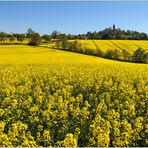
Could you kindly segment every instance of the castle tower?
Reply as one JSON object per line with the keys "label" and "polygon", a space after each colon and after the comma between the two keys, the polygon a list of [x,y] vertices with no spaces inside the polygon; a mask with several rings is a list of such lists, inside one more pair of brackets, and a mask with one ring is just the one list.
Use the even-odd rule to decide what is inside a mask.
{"label": "castle tower", "polygon": [[115,24],[113,24],[113,30],[115,30]]}

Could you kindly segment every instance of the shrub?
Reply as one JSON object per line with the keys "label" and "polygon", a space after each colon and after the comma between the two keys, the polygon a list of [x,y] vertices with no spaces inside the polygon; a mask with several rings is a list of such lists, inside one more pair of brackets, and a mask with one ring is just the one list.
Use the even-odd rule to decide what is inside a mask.
{"label": "shrub", "polygon": [[108,50],[105,55],[105,58],[111,59],[115,59],[118,60],[119,58],[119,52],[116,48],[115,50]]}
{"label": "shrub", "polygon": [[131,61],[131,57],[132,57],[129,52],[128,52],[124,49],[122,50],[123,60],[126,61]]}

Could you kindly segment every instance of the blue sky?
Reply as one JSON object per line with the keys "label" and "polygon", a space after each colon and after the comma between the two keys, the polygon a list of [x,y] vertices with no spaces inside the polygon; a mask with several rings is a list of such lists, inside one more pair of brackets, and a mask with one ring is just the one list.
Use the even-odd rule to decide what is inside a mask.
{"label": "blue sky", "polygon": [[46,33],[49,34],[55,30],[66,33],[78,34],[79,33],[86,33],[89,31],[98,31],[111,26],[114,24],[118,27],[126,30],[128,29],[135,30],[148,33],[148,2],[118,2],[88,2],[69,2],[39,2],[12,2],[0,2],[0,31],[4,31],[8,33],[13,32],[21,33],[25,33],[27,29],[31,27],[34,30],[42,34]]}

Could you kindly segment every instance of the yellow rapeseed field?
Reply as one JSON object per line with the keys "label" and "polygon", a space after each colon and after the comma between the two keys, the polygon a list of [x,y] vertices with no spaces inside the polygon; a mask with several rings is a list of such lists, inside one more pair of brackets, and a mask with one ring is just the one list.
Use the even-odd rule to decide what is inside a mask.
{"label": "yellow rapeseed field", "polygon": [[[148,51],[148,41],[143,41],[127,40],[79,40],[79,41],[82,45],[83,48],[89,48],[94,50],[98,48],[102,51],[105,52],[108,50],[113,50],[117,49],[121,51],[122,51],[122,49],[126,50],[127,51],[131,54],[135,53],[133,52],[135,51],[139,48],[141,48],[145,50],[146,51]],[[96,47],[94,43],[98,44],[97,45],[97,47]]]}
{"label": "yellow rapeseed field", "polygon": [[[38,47],[34,47],[22,45],[11,45],[9,46],[0,46],[0,147],[7,146],[16,146],[29,147],[42,146],[46,147],[50,146],[71,147],[83,146],[92,147],[136,147],[148,146],[148,75],[148,64],[138,64],[114,61],[92,56],[64,51],[56,50],[46,46]],[[110,43],[113,48],[116,46],[110,41],[94,41],[97,42],[100,48],[106,50]],[[138,41],[137,40],[136,45],[141,46]],[[108,44],[104,46],[103,42],[108,42]],[[124,46],[121,42],[119,46]],[[146,47],[148,45],[142,45]]]}

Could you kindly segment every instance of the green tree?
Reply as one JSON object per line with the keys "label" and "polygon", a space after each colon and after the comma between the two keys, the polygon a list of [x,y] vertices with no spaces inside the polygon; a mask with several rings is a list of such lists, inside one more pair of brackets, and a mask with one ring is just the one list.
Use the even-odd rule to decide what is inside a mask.
{"label": "green tree", "polygon": [[69,40],[75,39],[75,36],[71,34],[68,34],[67,36]]}
{"label": "green tree", "polygon": [[58,31],[54,30],[56,31],[53,31],[51,35],[55,42],[55,39],[57,39],[59,34]]}
{"label": "green tree", "polygon": [[15,40],[15,36],[12,34],[10,34],[9,37],[9,42],[13,42]]}
{"label": "green tree", "polygon": [[55,46],[55,48],[60,49],[62,45],[61,46],[61,42],[62,41],[58,40],[54,43],[56,43]]}
{"label": "green tree", "polygon": [[127,52],[124,48],[122,51],[123,57],[125,61],[130,61],[131,60],[131,56],[129,52]]}
{"label": "green tree", "polygon": [[133,55],[132,60],[133,62],[138,63],[143,63],[144,61],[145,54],[145,50],[139,48],[139,49],[136,50]]}
{"label": "green tree", "polygon": [[143,62],[147,64],[148,64],[148,52],[146,52],[144,56]]}
{"label": "green tree", "polygon": [[32,37],[35,32],[30,28],[27,30],[27,35],[26,35],[28,39],[29,37],[29,42],[30,42]]}
{"label": "green tree", "polygon": [[62,49],[67,49],[68,47],[68,39],[66,35],[67,34],[60,34],[59,38],[60,38]]}
{"label": "green tree", "polygon": [[51,36],[46,34],[45,33],[42,37],[45,41],[46,42],[52,41],[51,40]]}
{"label": "green tree", "polygon": [[110,59],[114,59],[118,60],[119,59],[119,55],[120,55],[118,50],[116,49],[114,50],[108,50],[105,55],[106,58]]}
{"label": "green tree", "polygon": [[17,40],[22,43],[25,39],[25,34],[17,34]]}
{"label": "green tree", "polygon": [[68,38],[67,38],[66,34],[61,34],[59,35],[59,39],[60,40],[56,41],[56,47],[59,48],[64,49],[65,50],[69,48]]}
{"label": "green tree", "polygon": [[0,38],[1,44],[4,44],[4,41],[6,37],[6,33],[4,32],[0,32]]}
{"label": "green tree", "polygon": [[34,46],[39,46],[39,45],[41,42],[41,38],[39,34],[40,33],[35,33],[32,35],[31,42],[30,40],[29,45]]}

